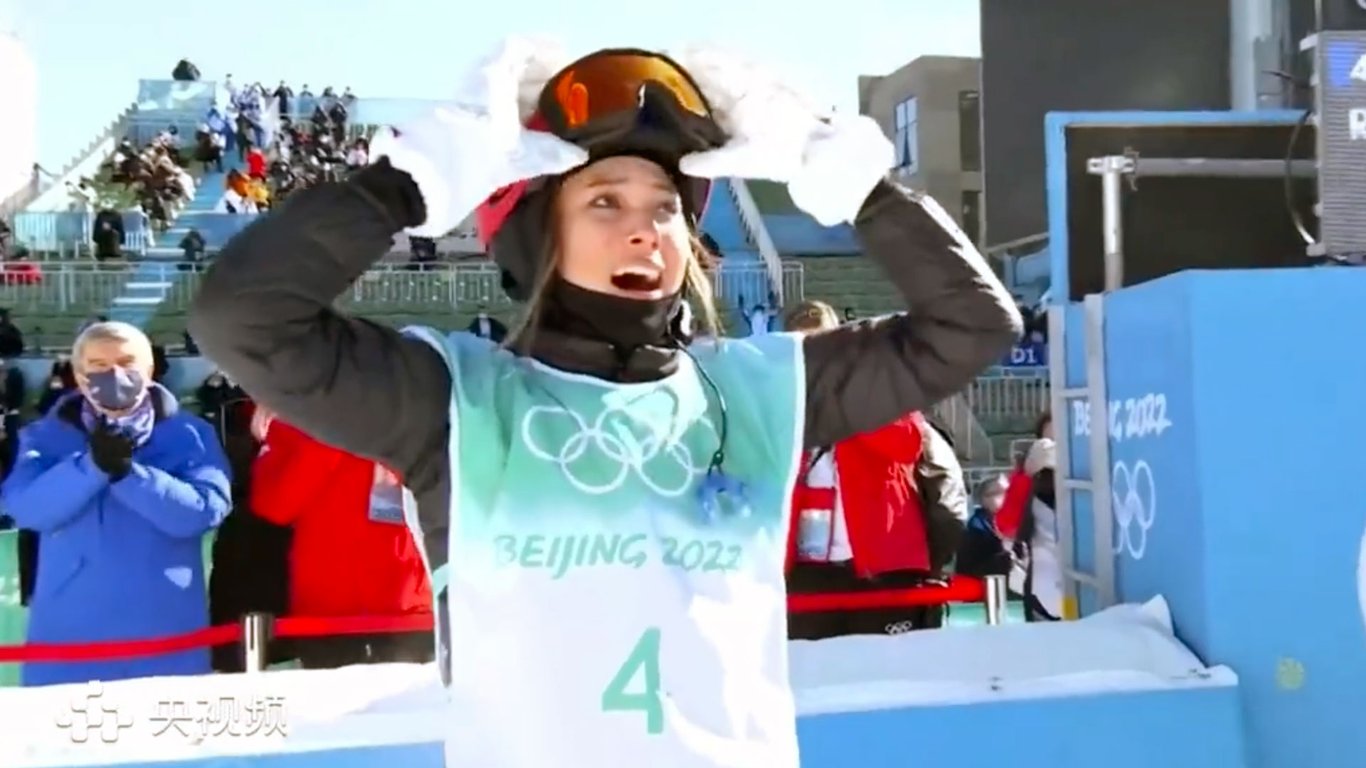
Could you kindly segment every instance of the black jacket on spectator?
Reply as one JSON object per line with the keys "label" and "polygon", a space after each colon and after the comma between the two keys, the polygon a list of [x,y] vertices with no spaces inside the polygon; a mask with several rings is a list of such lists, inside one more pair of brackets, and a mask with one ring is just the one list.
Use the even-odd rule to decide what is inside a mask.
{"label": "black jacket on spectator", "polygon": [[110,209],[103,209],[97,213],[93,221],[92,234],[92,239],[96,247],[97,254],[105,256],[116,255],[125,241],[125,233],[122,215],[118,212]]}
{"label": "black jacket on spectator", "polygon": [[3,466],[4,474],[0,476],[7,476],[17,454],[18,436],[21,425],[21,411],[26,401],[27,385],[22,371],[16,366],[6,365],[3,374],[4,439],[0,451],[0,462]]}
{"label": "black jacket on spectator", "polygon": [[[232,510],[218,529],[212,549],[209,588],[210,624],[238,622],[244,614],[255,611],[283,616],[287,611],[290,528],[275,525],[252,514],[249,508],[251,466],[260,448],[249,429],[254,407],[240,388],[223,383],[216,387],[207,383],[199,389],[202,416],[213,424],[223,442],[232,473]],[[241,644],[215,646],[212,652],[212,667],[219,672],[240,672],[245,670]],[[288,645],[276,641],[272,646],[271,663],[290,659]]]}
{"label": "black jacket on spectator", "polygon": [[991,516],[985,509],[979,507],[969,520],[962,538],[955,564],[955,572],[962,575],[978,577],[985,577],[991,575],[1008,575],[1012,569],[1013,559],[1004,544],[992,521]]}
{"label": "black jacket on spectator", "polygon": [[199,81],[201,74],[197,67],[190,61],[183,59],[178,62],[173,71],[171,79],[182,82]]}
{"label": "black jacket on spectator", "polygon": [[1055,473],[1053,469],[1045,468],[1034,475],[1032,479],[1032,496],[1026,507],[1015,540],[1015,556],[1025,564],[1026,577],[1023,585],[1026,621],[1057,621],[1060,617],[1052,616],[1033,595],[1033,576],[1030,547],[1037,525],[1033,512],[1033,502],[1036,500],[1056,510]]}
{"label": "black jacket on spectator", "polygon": [[25,350],[25,341],[21,330],[6,317],[0,318],[0,358],[7,359],[22,356]]}

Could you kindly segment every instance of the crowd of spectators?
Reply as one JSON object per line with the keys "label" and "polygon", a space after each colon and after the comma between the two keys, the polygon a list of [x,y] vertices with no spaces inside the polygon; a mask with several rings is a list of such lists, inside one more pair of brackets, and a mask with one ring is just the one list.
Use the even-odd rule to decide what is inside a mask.
{"label": "crowd of spectators", "polygon": [[[348,141],[350,111],[356,99],[348,88],[340,97],[329,87],[317,98],[305,85],[297,98],[289,86],[282,82],[274,91],[268,92],[258,82],[238,91],[229,78],[226,85],[232,97],[228,108],[239,123],[236,134],[222,141],[225,151],[236,150],[243,167],[228,174],[226,203],[228,212],[252,214],[264,211],[293,192],[326,181],[337,181],[368,162],[368,143],[364,138]],[[265,111],[279,117],[274,130],[266,130],[260,117]],[[207,124],[200,129],[214,137],[212,124]]]}
{"label": "crowd of spectators", "polygon": [[[181,140],[178,129],[171,125],[143,147],[137,147],[131,139],[123,140],[103,167],[112,182],[125,186],[134,196],[133,211],[141,216],[155,231],[164,231],[183,207],[195,195],[195,181],[185,167],[187,160],[181,152]],[[82,196],[75,199],[89,212],[94,213],[98,201]]]}

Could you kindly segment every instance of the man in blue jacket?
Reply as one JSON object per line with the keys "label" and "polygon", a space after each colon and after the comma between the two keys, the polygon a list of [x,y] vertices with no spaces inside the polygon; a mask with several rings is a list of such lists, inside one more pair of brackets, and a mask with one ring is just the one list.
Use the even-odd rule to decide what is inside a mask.
{"label": "man in blue jacket", "polygon": [[[100,322],[85,329],[74,344],[72,359],[79,391],[62,399],[42,418],[22,430],[16,464],[0,491],[5,507],[18,526],[39,533],[41,552],[28,625],[30,643],[87,643],[157,637],[200,629],[208,623],[201,547],[202,535],[219,524],[231,505],[227,460],[208,422],[179,409],[174,397],[154,381],[151,343],[139,329],[121,322]],[[22,671],[25,686],[210,672],[208,647],[158,656],[91,662],[26,664]]]}

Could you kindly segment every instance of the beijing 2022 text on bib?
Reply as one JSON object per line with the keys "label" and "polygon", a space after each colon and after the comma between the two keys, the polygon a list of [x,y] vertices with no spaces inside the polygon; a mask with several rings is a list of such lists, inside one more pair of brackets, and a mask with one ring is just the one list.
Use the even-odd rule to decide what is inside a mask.
{"label": "beijing 2022 text on bib", "polygon": [[[438,347],[452,369],[452,506],[445,583],[450,620],[442,628],[452,661],[446,765],[476,768],[716,768],[797,768],[794,700],[788,682],[784,566],[790,493],[797,469],[805,397],[800,341],[786,333],[697,345],[676,374],[658,382],[621,385],[557,371],[462,333],[446,338],[420,328],[410,331]],[[725,475],[743,483],[742,503],[724,503],[709,516],[698,496],[722,429],[722,400],[725,404]],[[715,384],[715,391],[697,372],[699,364]]]}

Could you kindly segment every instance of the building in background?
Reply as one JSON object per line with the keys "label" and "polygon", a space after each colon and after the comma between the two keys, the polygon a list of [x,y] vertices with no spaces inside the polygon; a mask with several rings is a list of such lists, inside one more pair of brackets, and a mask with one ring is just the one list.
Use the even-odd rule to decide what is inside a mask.
{"label": "building in background", "polygon": [[860,76],[858,83],[860,112],[876,120],[896,146],[896,176],[911,187],[929,194],[942,204],[975,242],[982,242],[982,166],[980,92],[980,59],[963,57],[923,56],[884,76]]}
{"label": "building in background", "polygon": [[[1226,110],[1232,106],[1230,72],[1233,49],[1231,9],[1270,4],[1278,0],[1147,0],[1124,3],[1081,0],[980,0],[982,67],[983,153],[985,176],[986,246],[993,247],[1040,236],[1048,229],[1045,193],[1045,115],[1051,111]],[[1248,80],[1249,99],[1255,90]]]}

